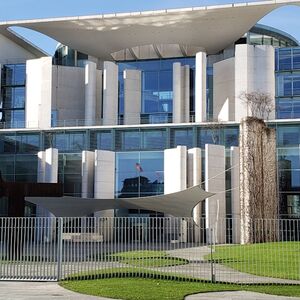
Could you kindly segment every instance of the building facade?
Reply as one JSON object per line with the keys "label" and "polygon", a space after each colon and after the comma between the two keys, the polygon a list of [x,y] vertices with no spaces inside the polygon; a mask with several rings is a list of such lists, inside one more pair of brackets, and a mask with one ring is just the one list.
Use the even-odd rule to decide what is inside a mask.
{"label": "building facade", "polygon": [[[219,6],[215,7],[76,18],[72,20],[46,20],[0,25],[1,102],[0,109],[0,170],[5,181],[28,182],[58,182],[63,184],[64,195],[87,198],[120,198],[141,197],[176,192],[201,183],[206,190],[217,194],[211,201],[204,202],[193,212],[198,216],[206,216],[208,222],[215,222],[207,216],[219,213],[221,217],[238,217],[240,213],[239,203],[239,127],[241,119],[249,116],[249,111],[241,99],[241,94],[258,91],[270,95],[274,103],[274,109],[268,121],[269,126],[276,129],[279,191],[279,216],[291,218],[300,215],[300,45],[296,39],[276,29],[255,23],[266,13],[282,5],[271,0],[269,4]],[[45,33],[61,42],[52,58],[7,29],[11,25],[25,26]],[[162,216],[158,212],[127,209],[107,212],[108,216]],[[40,209],[28,204],[27,215],[45,215]],[[230,16],[236,18],[241,25],[240,32],[225,20]],[[7,199],[0,198],[0,216],[6,216]],[[81,25],[85,30],[83,36],[76,36]],[[210,23],[217,15],[223,22]],[[207,19],[203,15],[203,10],[209,11]],[[221,23],[224,33],[217,32]],[[124,18],[130,26],[124,26]],[[300,1],[289,1],[294,4]]]}

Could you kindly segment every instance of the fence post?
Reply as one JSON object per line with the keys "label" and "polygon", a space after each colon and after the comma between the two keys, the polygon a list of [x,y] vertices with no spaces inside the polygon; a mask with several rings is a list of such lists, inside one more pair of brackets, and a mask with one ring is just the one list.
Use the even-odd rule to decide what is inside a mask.
{"label": "fence post", "polygon": [[213,241],[214,235],[213,228],[210,228],[209,231],[209,235],[210,235],[209,239],[210,247],[210,254],[211,270],[211,282],[214,283],[215,283],[214,265],[213,258]]}
{"label": "fence post", "polygon": [[58,218],[58,226],[57,243],[57,281],[60,281],[62,277],[62,242],[63,224],[63,220],[62,218]]}

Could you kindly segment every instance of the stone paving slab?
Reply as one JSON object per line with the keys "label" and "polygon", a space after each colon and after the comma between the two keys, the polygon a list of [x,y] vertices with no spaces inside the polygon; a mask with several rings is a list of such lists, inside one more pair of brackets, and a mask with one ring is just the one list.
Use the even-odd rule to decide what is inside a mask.
{"label": "stone paving slab", "polygon": [[239,292],[220,292],[202,293],[189,296],[185,297],[185,300],[238,300],[286,300],[290,299],[291,300],[299,300],[300,298],[294,297],[278,296],[263,294],[251,292],[241,291],[237,291]]}
{"label": "stone paving slab", "polygon": [[61,287],[57,283],[41,282],[0,282],[0,300],[110,300],[107,298],[91,296],[84,295],[72,292]]}

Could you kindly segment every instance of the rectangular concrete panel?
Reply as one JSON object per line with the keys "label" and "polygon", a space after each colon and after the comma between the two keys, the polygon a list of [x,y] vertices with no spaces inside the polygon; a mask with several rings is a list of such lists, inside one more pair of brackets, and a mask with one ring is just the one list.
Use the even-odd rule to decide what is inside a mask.
{"label": "rectangular concrete panel", "polygon": [[206,80],[207,80],[206,76],[207,70],[206,72],[207,66],[207,56],[205,52],[200,52],[196,54],[196,65],[195,86],[195,121],[198,122],[205,122],[206,120]]}
{"label": "rectangular concrete panel", "polygon": [[235,58],[230,58],[225,60],[218,62],[213,65],[213,72],[214,76],[213,83],[213,116],[214,120],[225,121],[235,121]]}
{"label": "rectangular concrete panel", "polygon": [[226,214],[226,200],[225,175],[226,177],[225,168],[225,146],[217,145],[205,144],[205,190],[217,194],[205,200],[206,228],[209,229],[213,229],[214,233],[214,242],[219,243],[224,243],[225,241],[226,226],[225,222]]}
{"label": "rectangular concrete panel", "polygon": [[240,243],[240,222],[241,218],[240,197],[240,165],[239,147],[231,147],[230,151],[231,173],[231,204],[232,226],[232,239],[233,243]]}
{"label": "rectangular concrete panel", "polygon": [[115,63],[111,62],[105,61],[103,67],[103,125],[118,125],[118,67]]}
{"label": "rectangular concrete panel", "polygon": [[97,67],[96,63],[90,61],[86,63],[85,68],[85,125],[87,126],[91,126],[95,125],[96,115],[96,99],[97,85],[96,81],[97,73]]}
{"label": "rectangular concrete panel", "polygon": [[82,198],[93,198],[94,194],[94,183],[95,163],[95,152],[89,151],[83,151],[82,154]]}
{"label": "rectangular concrete panel", "polygon": [[[243,93],[262,92],[270,95],[274,101],[274,108],[275,106],[275,51],[273,47],[268,45],[248,45],[245,44],[241,45],[236,45],[235,64],[235,121],[239,122],[243,118],[251,115],[249,110],[245,104],[241,99]],[[270,114],[269,119],[275,119],[275,110]]]}
{"label": "rectangular concrete panel", "polygon": [[[202,178],[201,157],[201,149],[199,148],[188,149],[187,164],[187,188],[202,184],[201,183]],[[201,239],[202,235],[200,229],[202,213],[202,203],[199,203],[193,210],[193,218],[195,223],[199,227],[195,227],[194,234],[194,241],[198,243]]]}
{"label": "rectangular concrete panel", "polygon": [[52,148],[48,148],[50,149],[46,149],[45,154],[45,182],[50,183],[57,183],[58,181],[58,149]]}
{"label": "rectangular concrete panel", "polygon": [[141,104],[141,71],[137,70],[125,70],[123,74],[124,82],[124,125],[133,125],[140,124]]}
{"label": "rectangular concrete panel", "polygon": [[46,129],[51,127],[51,123],[52,81],[52,57],[44,57],[39,59],[29,60],[26,63],[26,93],[25,116],[25,122],[26,128],[35,128]]}
{"label": "rectangular concrete panel", "polygon": [[52,111],[56,112],[57,124],[63,126],[67,125],[71,126],[78,125],[76,124],[83,126],[85,117],[85,69],[80,67],[58,66],[52,66],[52,70],[53,74],[52,79]]}
{"label": "rectangular concrete panel", "polygon": [[184,190],[187,186],[187,150],[186,146],[178,146],[177,148],[164,150],[164,194],[168,194]]}
{"label": "rectangular concrete panel", "polygon": [[[95,152],[95,174],[94,193],[94,197],[98,199],[115,199],[115,153],[111,151],[97,150]],[[114,210],[104,211],[106,212],[97,213],[97,216],[107,216],[114,217]]]}

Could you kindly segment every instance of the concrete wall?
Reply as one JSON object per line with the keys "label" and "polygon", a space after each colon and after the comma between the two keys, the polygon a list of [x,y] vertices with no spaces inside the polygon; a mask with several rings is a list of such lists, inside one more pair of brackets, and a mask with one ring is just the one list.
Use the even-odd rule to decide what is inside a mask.
{"label": "concrete wall", "polygon": [[57,120],[62,122],[66,120],[84,120],[85,116],[85,72],[84,68],[75,67],[59,66],[53,66],[52,69],[53,74],[52,87],[52,110],[57,111]]}
{"label": "concrete wall", "polygon": [[206,218],[206,229],[214,229],[214,241],[217,243],[224,243],[225,241],[226,226],[225,221],[226,214],[225,175],[225,146],[206,144],[205,147],[205,190],[217,194],[205,200]]}
{"label": "concrete wall", "polygon": [[141,104],[141,71],[137,70],[125,70],[123,74],[124,82],[124,125],[133,125],[140,124]]}
{"label": "concrete wall", "polygon": [[177,148],[164,150],[164,194],[168,194],[180,191],[185,190],[187,186],[187,150],[186,146],[178,146]]}
{"label": "concrete wall", "polygon": [[[238,121],[250,114],[245,105],[240,98],[243,93],[249,93],[257,91],[263,92],[271,95],[274,100],[275,105],[275,52],[273,46],[263,45],[259,45],[255,46],[251,45],[236,45],[235,64],[235,120]],[[270,115],[270,119],[275,119],[275,110],[274,113]]]}
{"label": "concrete wall", "polygon": [[[114,199],[115,197],[115,153],[111,151],[97,150],[95,152],[95,172],[94,193],[94,197],[98,199]],[[97,216],[108,217],[114,217],[114,210],[108,210],[104,212],[97,213]]]}
{"label": "concrete wall", "polygon": [[196,65],[195,86],[195,121],[198,122],[205,122],[206,120],[206,76],[207,70],[206,72],[207,64],[207,56],[205,52],[200,52],[196,54]]}
{"label": "concrete wall", "polygon": [[95,152],[89,151],[83,151],[82,154],[82,198],[93,198],[94,194],[94,189],[95,159]]}
{"label": "concrete wall", "polygon": [[39,59],[29,60],[26,63],[26,93],[25,116],[26,128],[35,128],[46,129],[51,127],[51,112],[52,90],[52,57],[44,57]]}
{"label": "concrete wall", "polygon": [[36,57],[34,54],[28,51],[6,37],[0,34],[0,50],[1,48],[0,57],[0,63],[4,64],[9,63],[25,63],[27,59],[28,60],[35,59]]}
{"label": "concrete wall", "polygon": [[213,85],[213,112],[214,120],[225,121],[235,121],[235,58],[230,58],[225,60],[218,62],[213,65],[213,72],[214,76]]}
{"label": "concrete wall", "polygon": [[240,243],[240,220],[241,216],[240,199],[240,164],[239,147],[231,147],[230,151],[231,173],[231,205],[232,219],[233,217],[232,224],[232,239],[233,243]]}
{"label": "concrete wall", "polygon": [[190,69],[188,65],[184,66],[181,66],[181,63],[174,63],[173,66],[173,123],[182,123],[189,122],[190,108]]}
{"label": "concrete wall", "polygon": [[118,67],[115,63],[111,62],[105,61],[103,65],[103,125],[118,125]]}

